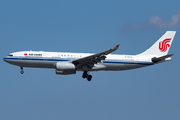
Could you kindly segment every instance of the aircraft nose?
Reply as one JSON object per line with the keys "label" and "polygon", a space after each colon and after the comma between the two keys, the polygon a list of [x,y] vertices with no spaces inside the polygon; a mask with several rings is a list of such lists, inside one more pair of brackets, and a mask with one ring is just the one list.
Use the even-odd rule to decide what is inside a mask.
{"label": "aircraft nose", "polygon": [[6,63],[7,61],[6,57],[5,56],[3,59]]}
{"label": "aircraft nose", "polygon": [[8,62],[9,61],[8,57],[5,57],[2,59],[6,62]]}

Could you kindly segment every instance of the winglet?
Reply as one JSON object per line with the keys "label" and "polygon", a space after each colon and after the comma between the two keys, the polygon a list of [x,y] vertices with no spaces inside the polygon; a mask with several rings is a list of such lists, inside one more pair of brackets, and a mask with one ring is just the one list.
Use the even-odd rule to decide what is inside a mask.
{"label": "winglet", "polygon": [[120,44],[118,44],[112,49],[116,49],[114,50],[118,49]]}

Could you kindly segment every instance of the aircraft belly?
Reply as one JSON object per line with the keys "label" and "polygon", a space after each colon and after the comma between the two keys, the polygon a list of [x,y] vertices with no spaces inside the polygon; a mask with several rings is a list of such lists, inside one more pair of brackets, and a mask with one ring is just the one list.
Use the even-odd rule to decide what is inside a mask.
{"label": "aircraft belly", "polygon": [[130,64],[116,63],[102,63],[106,66],[106,70],[110,71],[114,71],[125,70],[133,69],[141,67],[145,67],[147,65],[134,64]]}
{"label": "aircraft belly", "polygon": [[54,68],[55,66],[53,65],[57,62],[53,61],[45,61],[41,60],[43,61],[35,60],[7,60],[9,61],[5,61],[7,62],[14,65],[25,67],[30,67],[45,68]]}

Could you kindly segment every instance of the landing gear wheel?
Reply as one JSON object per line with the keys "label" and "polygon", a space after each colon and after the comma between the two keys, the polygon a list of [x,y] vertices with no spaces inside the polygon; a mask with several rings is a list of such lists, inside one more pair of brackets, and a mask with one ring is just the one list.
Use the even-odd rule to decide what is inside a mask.
{"label": "landing gear wheel", "polygon": [[84,71],[83,75],[82,76],[83,78],[87,78],[88,76],[87,71]]}
{"label": "landing gear wheel", "polygon": [[87,78],[88,81],[91,81],[92,77],[92,75],[88,75],[87,71],[84,71],[82,76],[83,78]]}
{"label": "landing gear wheel", "polygon": [[92,77],[92,75],[88,75],[87,78],[88,81],[91,81]]}
{"label": "landing gear wheel", "polygon": [[24,74],[24,71],[20,71],[21,74]]}

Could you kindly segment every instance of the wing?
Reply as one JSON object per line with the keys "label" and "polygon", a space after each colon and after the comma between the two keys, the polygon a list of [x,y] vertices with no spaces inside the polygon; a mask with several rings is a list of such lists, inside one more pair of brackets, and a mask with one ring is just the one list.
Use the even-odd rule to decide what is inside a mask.
{"label": "wing", "polygon": [[114,47],[106,51],[99,53],[95,54],[82,58],[72,61],[72,63],[73,63],[79,66],[84,65],[88,65],[89,67],[93,67],[95,63],[96,64],[99,62],[101,62],[101,60],[105,60],[106,56],[107,55],[118,49],[119,45],[120,44],[117,45]]}

